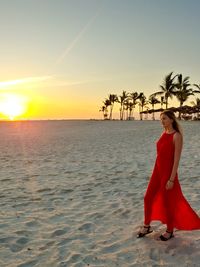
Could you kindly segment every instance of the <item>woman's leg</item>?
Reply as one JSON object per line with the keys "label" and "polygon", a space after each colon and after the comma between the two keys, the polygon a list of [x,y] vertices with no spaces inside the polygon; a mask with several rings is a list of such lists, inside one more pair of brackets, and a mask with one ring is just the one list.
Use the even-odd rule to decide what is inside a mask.
{"label": "woman's leg", "polygon": [[169,232],[173,232],[174,226],[174,218],[176,206],[175,208],[176,199],[175,194],[173,191],[173,189],[170,189],[166,191],[165,198],[165,204],[166,210],[167,220],[166,224],[167,228],[166,230]]}
{"label": "woman's leg", "polygon": [[172,223],[167,223],[167,231],[172,232],[173,232],[173,230],[174,228]]}
{"label": "woman's leg", "polygon": [[172,232],[174,228],[174,220],[176,209],[176,191],[175,193],[174,188],[173,188],[168,191],[167,190],[166,197],[166,203],[167,219],[167,230]]}
{"label": "woman's leg", "polygon": [[158,192],[160,184],[159,183],[159,178],[158,180],[155,172],[155,170],[151,178],[146,191],[144,198],[144,225],[148,226],[149,224],[150,226],[151,218],[151,214],[153,201],[157,192]]}

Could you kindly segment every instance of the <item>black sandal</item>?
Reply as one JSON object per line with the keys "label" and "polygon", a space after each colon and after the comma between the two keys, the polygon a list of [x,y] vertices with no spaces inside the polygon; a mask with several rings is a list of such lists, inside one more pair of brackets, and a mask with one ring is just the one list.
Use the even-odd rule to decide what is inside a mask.
{"label": "black sandal", "polygon": [[142,226],[145,228],[149,228],[146,230],[148,231],[144,233],[140,232],[137,234],[137,238],[143,237],[148,234],[154,231],[149,229],[152,227],[150,226]]}
{"label": "black sandal", "polygon": [[168,233],[170,233],[170,236],[168,238],[163,236],[161,233],[160,238],[162,241],[166,241],[172,238],[173,236],[174,238],[173,231],[171,232],[167,230],[165,231]]}

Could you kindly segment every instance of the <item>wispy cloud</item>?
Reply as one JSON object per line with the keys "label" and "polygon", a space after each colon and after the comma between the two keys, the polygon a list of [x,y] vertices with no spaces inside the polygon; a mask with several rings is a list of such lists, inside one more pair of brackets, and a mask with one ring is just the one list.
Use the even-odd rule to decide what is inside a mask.
{"label": "wispy cloud", "polygon": [[64,87],[80,85],[94,83],[100,83],[106,81],[108,81],[113,80],[109,78],[105,79],[96,79],[80,80],[69,80],[63,79],[59,77],[59,78],[57,77],[56,79],[52,79],[50,83],[43,85],[43,89],[45,87],[53,87],[55,88],[60,87]]}
{"label": "wispy cloud", "polygon": [[53,76],[39,76],[37,77],[28,77],[14,80],[4,81],[0,81],[0,89],[4,89],[21,84],[30,83],[37,83],[45,81],[53,78]]}
{"label": "wispy cloud", "polygon": [[52,75],[50,76],[28,77],[14,80],[4,81],[0,81],[0,91],[5,91],[12,90],[16,88],[17,89],[19,88],[18,85],[28,85],[28,88],[37,88],[39,85],[41,88],[41,82],[42,84],[42,88],[52,87],[56,88],[57,87],[64,87],[80,85],[85,84],[93,83],[97,83],[111,80],[110,78],[104,79],[93,78],[85,80],[70,80],[72,79],[67,80],[61,76]]}
{"label": "wispy cloud", "polygon": [[83,28],[78,34],[75,38],[64,51],[58,59],[57,58],[56,65],[57,65],[63,61],[64,59],[73,48],[76,44],[86,32],[89,28],[90,26],[98,16],[100,11],[103,9],[101,8],[99,8],[95,15],[91,18]]}

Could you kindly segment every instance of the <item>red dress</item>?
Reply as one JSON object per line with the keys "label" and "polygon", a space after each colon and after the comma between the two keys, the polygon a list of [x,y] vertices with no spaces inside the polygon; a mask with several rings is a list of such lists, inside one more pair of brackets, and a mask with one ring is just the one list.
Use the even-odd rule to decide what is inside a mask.
{"label": "red dress", "polygon": [[166,190],[166,184],[170,177],[173,166],[174,156],[174,148],[173,137],[175,132],[170,134],[168,134],[165,131],[157,142],[157,156],[152,174],[144,198],[144,223],[149,225],[152,220],[158,220],[167,225],[167,227],[170,231],[174,228],[182,230],[189,230],[200,229],[200,218],[191,207],[183,195],[178,179],[178,174],[176,174],[173,187],[174,188]]}

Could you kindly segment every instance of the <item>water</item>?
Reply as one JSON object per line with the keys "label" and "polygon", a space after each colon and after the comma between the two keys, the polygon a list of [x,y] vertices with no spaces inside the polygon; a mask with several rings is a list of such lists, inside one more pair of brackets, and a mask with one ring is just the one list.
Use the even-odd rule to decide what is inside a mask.
{"label": "water", "polygon": [[[0,146],[1,150],[0,159],[0,179],[1,183],[0,194],[1,201],[0,216],[0,266],[88,266],[119,266],[132,266],[133,261],[138,262],[138,257],[130,252],[123,254],[124,249],[130,248],[132,241],[132,236],[127,232],[127,225],[136,226],[142,220],[143,212],[143,197],[156,155],[156,141],[162,132],[162,128],[159,121],[36,121],[32,122],[0,122]],[[199,170],[200,156],[200,122],[180,122],[184,132],[184,145],[180,163],[179,178],[183,192],[194,208],[199,208],[200,200],[199,192],[200,174]],[[127,236],[126,242],[123,237]]]}

